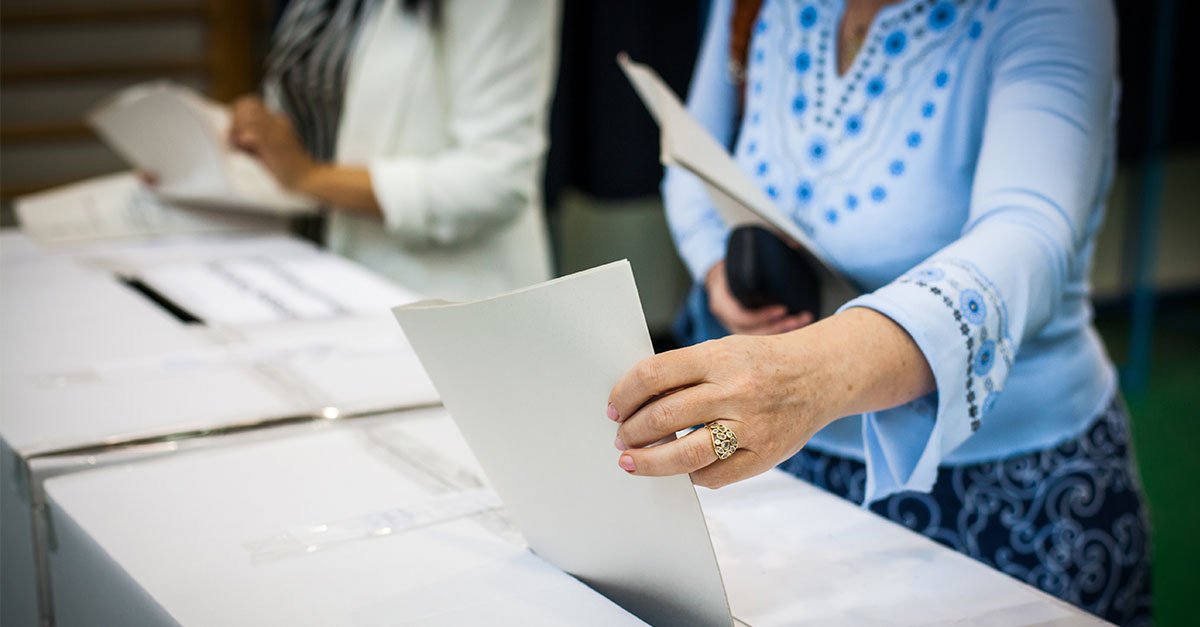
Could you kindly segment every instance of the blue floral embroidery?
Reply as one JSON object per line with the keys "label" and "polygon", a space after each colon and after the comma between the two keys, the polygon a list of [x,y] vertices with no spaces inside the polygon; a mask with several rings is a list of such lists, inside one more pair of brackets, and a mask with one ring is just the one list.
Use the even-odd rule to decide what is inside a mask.
{"label": "blue floral embroidery", "polygon": [[802,203],[807,203],[812,200],[813,193],[812,184],[808,181],[803,181],[797,186],[796,193],[797,199]]}
{"label": "blue floral embroidery", "polygon": [[935,76],[934,83],[937,88],[943,88],[947,84],[949,80],[949,74],[945,71],[939,71]]}
{"label": "blue floral embroidery", "polygon": [[857,196],[853,194],[848,194],[845,200],[845,204],[848,210],[852,210],[856,209],[859,203]]}
{"label": "blue floral embroidery", "polygon": [[885,79],[880,75],[870,79],[866,85],[866,93],[868,97],[873,98],[879,97],[885,89],[886,85]]}
{"label": "blue floral embroidery", "polygon": [[770,185],[766,188],[766,192],[769,197],[773,199],[778,199],[778,190],[774,185]]}
{"label": "blue floral embroidery", "polygon": [[[958,331],[962,337],[967,354],[963,392],[972,431],[980,427],[985,404],[989,402],[980,403],[982,394],[992,395],[999,392],[1005,375],[990,376],[998,359],[1011,369],[1013,355],[1007,333],[1007,316],[1000,296],[993,285],[971,263],[955,259],[940,259],[901,277],[898,283],[909,283],[926,290],[937,298],[952,314]],[[984,293],[996,315],[988,319]],[[948,272],[952,268],[962,273],[957,277]],[[964,278],[974,287],[968,287],[960,283]],[[934,267],[933,263],[945,268]]]}
{"label": "blue floral embroidery", "polygon": [[945,275],[944,271],[935,267],[924,267],[917,271],[913,276],[914,279],[920,281],[937,281],[942,279]]}
{"label": "blue floral embroidery", "polygon": [[882,202],[886,197],[886,190],[881,186],[876,185],[872,188],[870,192],[871,197],[873,201],[877,202]]}
{"label": "blue floral embroidery", "polygon": [[812,141],[810,146],[809,153],[812,160],[816,162],[820,162],[823,161],[827,154],[827,147],[825,141],[819,138]]}
{"label": "blue floral embroidery", "polygon": [[886,55],[894,57],[900,54],[906,48],[907,38],[903,31],[893,31],[886,39],[884,43],[884,50]]}
{"label": "blue floral embroidery", "polygon": [[[981,415],[986,416],[991,412],[999,398],[999,394],[996,392],[989,392],[985,397],[984,401],[981,407]],[[988,379],[989,383],[992,380]]]}
{"label": "blue floral embroidery", "polygon": [[813,27],[816,23],[818,15],[816,8],[811,5],[807,5],[801,10],[800,15],[799,22],[802,28],[809,29]]}
{"label": "blue floral embroidery", "polygon": [[983,323],[987,316],[987,308],[982,296],[978,291],[971,289],[963,289],[960,295],[960,308],[965,318],[974,324],[978,325]]}
{"label": "blue floral embroidery", "polygon": [[922,107],[921,114],[925,119],[932,118],[936,111],[935,103],[931,102],[926,102]]}
{"label": "blue floral embroidery", "polygon": [[835,224],[838,220],[838,215],[835,209],[831,208],[825,212],[825,220],[831,224]]}
{"label": "blue floral embroidery", "polygon": [[853,114],[846,119],[845,124],[845,128],[847,135],[854,136],[858,134],[862,129],[862,117],[858,114]]}
{"label": "blue floral embroidery", "polygon": [[754,141],[750,141],[747,145],[747,155],[754,155],[757,151],[757,143]]}
{"label": "blue floral embroidery", "polygon": [[757,166],[756,171],[759,176],[764,176],[767,174],[769,167],[767,161],[759,161]]}
{"label": "blue floral embroidery", "polygon": [[973,364],[973,371],[976,376],[984,376],[988,374],[992,368],[995,356],[996,344],[994,340],[989,339],[982,342],[976,355]]}
{"label": "blue floral embroidery", "polygon": [[889,172],[894,176],[899,176],[903,174],[905,170],[905,163],[901,160],[897,159],[892,161],[889,165]]}
{"label": "blue floral embroidery", "polygon": [[811,66],[811,55],[806,51],[802,51],[795,56],[794,65],[797,72],[803,74],[807,72]]}
{"label": "blue floral embroidery", "polygon": [[802,114],[807,108],[807,99],[805,95],[801,94],[793,98],[792,107],[793,112],[797,114]]}
{"label": "blue floral embroidery", "polygon": [[949,26],[954,20],[957,12],[954,6],[951,2],[943,0],[933,7],[928,18],[928,25],[931,30],[936,31],[942,30]]}
{"label": "blue floral embroidery", "polygon": [[922,137],[920,133],[916,131],[911,131],[908,135],[906,139],[906,144],[911,148],[915,148],[919,147],[922,142]]}
{"label": "blue floral embroidery", "polygon": [[765,52],[761,49],[757,49],[754,53],[754,62],[760,64],[764,61],[765,57]]}
{"label": "blue floral embroidery", "polygon": [[978,21],[974,21],[970,27],[968,34],[971,39],[977,39],[981,36],[982,30],[982,24]]}

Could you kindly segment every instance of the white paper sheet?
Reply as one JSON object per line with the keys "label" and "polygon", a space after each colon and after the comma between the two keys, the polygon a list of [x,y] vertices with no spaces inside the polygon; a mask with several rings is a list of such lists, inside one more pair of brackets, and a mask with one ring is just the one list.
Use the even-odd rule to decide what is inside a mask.
{"label": "white paper sheet", "polygon": [[168,264],[143,270],[137,276],[171,301],[207,323],[240,325],[293,320],[316,320],[361,313],[385,314],[390,308],[418,300],[418,296],[374,274],[358,265],[334,255],[314,252],[312,254],[283,257],[271,257],[250,255],[185,263]]}
{"label": "white paper sheet", "polygon": [[174,206],[158,198],[143,186],[132,173],[120,173],[93,178],[18,198],[14,202],[20,228],[41,243],[76,242],[157,235],[271,230],[281,226],[281,222],[273,218]]}
{"label": "white paper sheet", "polygon": [[661,129],[661,160],[664,165],[680,167],[695,175],[704,185],[717,212],[729,227],[756,225],[768,228],[792,243],[796,249],[805,254],[818,271],[822,290],[822,317],[827,316],[858,293],[849,281],[839,273],[809,236],[777,207],[741,169],[724,148],[690,114],[672,91],[652,69],[631,60],[623,53],[618,59],[619,64]]}
{"label": "white paper sheet", "polygon": [[252,159],[229,148],[225,138],[229,124],[229,112],[223,105],[206,99],[188,88],[167,82],[154,82],[134,86],[120,92],[87,114],[89,123],[107,143],[133,166],[156,174],[160,182],[158,193],[164,198],[183,204],[286,215],[311,212],[317,206],[313,200],[284,190],[263,167]]}
{"label": "white paper sheet", "polygon": [[720,575],[694,488],[687,476],[652,478],[629,476],[617,466],[616,425],[605,416],[609,390],[626,370],[653,352],[629,265],[622,261],[491,299],[468,304],[423,303],[393,310],[459,428],[534,551],[652,624],[731,625],[731,619]]}

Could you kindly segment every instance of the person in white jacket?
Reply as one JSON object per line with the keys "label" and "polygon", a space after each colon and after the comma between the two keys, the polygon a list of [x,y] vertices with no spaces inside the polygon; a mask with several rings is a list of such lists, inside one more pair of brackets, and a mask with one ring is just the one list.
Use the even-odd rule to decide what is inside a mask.
{"label": "person in white jacket", "polygon": [[235,102],[230,142],[260,159],[285,187],[312,196],[331,208],[326,241],[332,250],[361,262],[424,296],[459,299],[479,298],[545,280],[551,275],[549,249],[540,198],[540,178],[547,146],[546,125],[556,63],[559,10],[558,0],[293,0],[283,13],[268,59],[263,98],[248,95]]}

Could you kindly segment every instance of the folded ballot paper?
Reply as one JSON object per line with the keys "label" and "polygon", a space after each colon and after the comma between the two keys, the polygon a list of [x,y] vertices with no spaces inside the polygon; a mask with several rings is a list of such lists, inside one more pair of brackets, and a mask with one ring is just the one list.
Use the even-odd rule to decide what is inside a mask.
{"label": "folded ballot paper", "polygon": [[158,194],[166,200],[187,205],[284,215],[306,213],[314,210],[317,204],[310,198],[284,190],[262,165],[252,157],[229,147],[226,137],[231,117],[228,108],[183,86],[164,81],[141,84],[122,90],[89,112],[88,121],[105,142],[134,167],[154,174],[159,178]]}
{"label": "folded ballot paper", "polygon": [[829,315],[859,292],[853,284],[837,271],[821,250],[803,230],[784,214],[740,168],[721,144],[689,114],[678,98],[653,70],[632,60],[622,52],[617,61],[660,128],[661,160],[664,165],[680,167],[697,177],[705,187],[718,213],[730,228],[746,225],[763,226],[773,231],[807,257],[818,273],[822,291],[822,317]]}
{"label": "folded ballot paper", "polygon": [[629,476],[617,466],[618,452],[613,447],[617,426],[605,416],[609,390],[630,367],[653,352],[629,263],[621,261],[490,299],[469,303],[422,302],[392,310],[478,461],[535,553],[576,577],[647,622],[657,625],[730,625],[732,621],[721,576],[695,489],[686,475],[655,478]]}

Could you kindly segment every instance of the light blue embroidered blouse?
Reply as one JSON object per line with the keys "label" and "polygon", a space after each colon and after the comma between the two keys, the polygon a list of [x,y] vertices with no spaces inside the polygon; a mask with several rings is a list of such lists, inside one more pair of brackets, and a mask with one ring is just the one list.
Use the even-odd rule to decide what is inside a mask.
{"label": "light blue embroidered blouse", "polygon": [[[738,94],[727,73],[731,0],[715,0],[687,107],[718,139],[734,145],[735,159],[865,294],[844,307],[868,307],[891,317],[913,337],[935,373],[937,392],[900,407],[835,422],[810,440],[814,449],[867,461],[867,503],[901,490],[930,490],[940,464],[974,463],[1051,446],[1082,432],[1115,393],[1115,372],[1091,324],[1088,277],[1114,161],[1115,75],[1115,20],[1110,3],[1067,0],[907,0],[885,7],[875,18],[862,49],[845,75],[837,75],[836,40],[844,0],[765,0],[748,51],[745,112],[738,125]],[[663,187],[670,225],[682,257],[698,282],[723,255],[728,232],[697,181],[685,172],[669,168]]]}

